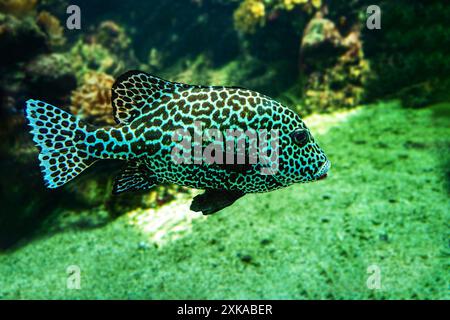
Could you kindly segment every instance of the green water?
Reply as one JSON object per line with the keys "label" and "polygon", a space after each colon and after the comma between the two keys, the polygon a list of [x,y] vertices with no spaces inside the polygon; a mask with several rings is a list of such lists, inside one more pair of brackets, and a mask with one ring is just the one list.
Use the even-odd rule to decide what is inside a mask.
{"label": "green water", "polygon": [[[440,0],[352,1],[211,0],[173,1],[147,0],[76,1],[81,11],[81,29],[67,29],[69,0],[0,0],[0,51],[4,53],[0,65],[0,299],[282,299],[449,299],[450,143],[450,7]],[[56,191],[45,188],[39,166],[38,151],[33,142],[23,112],[27,99],[43,100],[77,116],[88,123],[100,127],[115,125],[111,104],[111,86],[120,75],[134,68],[169,80],[190,84],[240,86],[268,95],[300,114],[333,164],[328,179],[308,184],[297,184],[271,193],[246,195],[231,206],[206,218],[187,210],[195,192],[167,184],[143,193],[111,194],[112,184],[123,163],[102,160]],[[367,28],[367,5],[379,5],[381,12],[380,29]],[[79,278],[81,287],[73,290]]]}

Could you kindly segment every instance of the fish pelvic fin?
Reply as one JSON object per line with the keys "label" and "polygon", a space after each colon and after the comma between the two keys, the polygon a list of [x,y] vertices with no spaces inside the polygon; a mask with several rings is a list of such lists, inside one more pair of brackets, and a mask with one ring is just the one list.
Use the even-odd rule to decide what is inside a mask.
{"label": "fish pelvic fin", "polygon": [[90,130],[86,124],[76,117],[50,104],[37,100],[30,99],[26,103],[25,113],[33,136],[33,140],[36,144],[40,152],[38,157],[45,184],[49,188],[53,189],[61,186],[74,178],[96,161],[95,157],[88,153],[88,146],[86,142],[86,133]]}
{"label": "fish pelvic fin", "polygon": [[124,192],[139,191],[149,190],[151,188],[158,185],[157,177],[148,169],[145,163],[133,160],[127,162],[127,163],[120,173],[116,178],[114,182],[112,194],[119,194]]}
{"label": "fish pelvic fin", "polygon": [[209,215],[221,210],[233,204],[237,200],[245,195],[245,193],[240,191],[214,190],[206,190],[203,194],[197,195],[193,200],[189,209],[196,212],[201,212],[205,215]]}

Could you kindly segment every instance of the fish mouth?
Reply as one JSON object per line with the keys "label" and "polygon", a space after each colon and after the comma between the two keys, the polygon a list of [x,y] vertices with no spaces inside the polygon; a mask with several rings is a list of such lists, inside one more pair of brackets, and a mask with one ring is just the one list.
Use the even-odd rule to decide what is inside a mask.
{"label": "fish mouth", "polygon": [[326,161],[319,169],[314,176],[315,180],[321,180],[326,178],[327,176],[327,174],[331,166],[331,162],[328,160],[326,160]]}

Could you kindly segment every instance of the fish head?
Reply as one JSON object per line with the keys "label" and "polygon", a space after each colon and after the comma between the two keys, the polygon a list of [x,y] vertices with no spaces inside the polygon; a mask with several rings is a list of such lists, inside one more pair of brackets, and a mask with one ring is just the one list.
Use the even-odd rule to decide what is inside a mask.
{"label": "fish head", "polygon": [[286,144],[283,148],[284,157],[287,158],[286,164],[286,168],[289,172],[288,175],[293,182],[306,182],[320,180],[326,178],[331,165],[331,163],[323,150],[315,140],[310,131],[302,121],[297,119],[296,126],[290,126],[292,129],[287,132],[284,139]]}

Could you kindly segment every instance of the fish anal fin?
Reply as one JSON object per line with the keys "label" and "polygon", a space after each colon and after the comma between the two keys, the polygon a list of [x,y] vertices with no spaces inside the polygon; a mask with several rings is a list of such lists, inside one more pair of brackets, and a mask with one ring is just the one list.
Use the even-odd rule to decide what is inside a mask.
{"label": "fish anal fin", "polygon": [[221,210],[226,207],[230,206],[232,204],[241,197],[245,195],[245,193],[238,191],[214,190],[207,190],[202,194],[198,195],[194,198],[190,207],[191,210],[197,212],[201,212],[205,215],[209,215]]}
{"label": "fish anal fin", "polygon": [[119,194],[124,192],[141,191],[148,190],[158,184],[156,176],[152,175],[152,172],[148,169],[144,163],[137,161],[129,161],[124,168],[116,178],[114,182],[113,189],[113,194]]}

